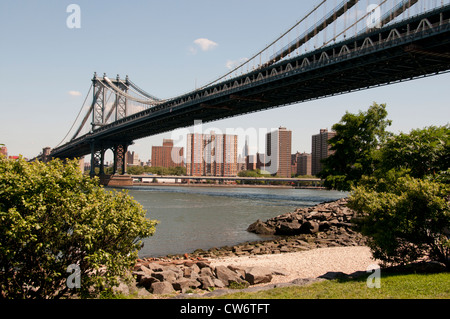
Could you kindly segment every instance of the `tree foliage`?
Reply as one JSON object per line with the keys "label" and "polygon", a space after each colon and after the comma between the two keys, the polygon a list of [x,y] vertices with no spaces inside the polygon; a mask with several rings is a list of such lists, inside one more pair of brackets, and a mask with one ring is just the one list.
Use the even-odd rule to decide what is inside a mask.
{"label": "tree foliage", "polygon": [[450,206],[449,201],[450,185],[414,178],[409,176],[397,178],[391,172],[390,177],[362,184],[353,190],[349,200],[349,207],[360,213],[357,222],[361,232],[369,238],[369,243],[375,258],[390,264],[402,264],[415,261],[425,257],[443,262],[450,268]]}
{"label": "tree foliage", "polygon": [[348,112],[343,116],[340,122],[333,125],[332,130],[336,132],[335,136],[329,140],[330,150],[335,152],[323,161],[324,166],[323,171],[319,173],[319,177],[325,179],[324,185],[329,188],[347,191],[360,180],[363,175],[371,175],[375,169],[377,161],[377,150],[389,134],[386,129],[392,122],[386,119],[387,116],[386,105],[374,103],[365,113],[361,111],[357,114],[353,114]]}
{"label": "tree foliage", "polygon": [[360,213],[362,217],[359,222],[362,233],[369,238],[371,247],[375,257],[389,263],[405,263],[417,260],[425,257],[443,262],[449,267],[450,247],[450,213],[449,209],[450,193],[449,147],[450,143],[449,125],[440,127],[433,126],[428,128],[412,130],[409,134],[402,133],[390,136],[379,150],[379,160],[373,175],[363,176],[357,187],[352,190],[349,205]]}
{"label": "tree foliage", "polygon": [[[162,167],[137,166],[128,166],[127,169],[127,173],[131,175],[141,175],[146,173],[150,173],[163,176],[185,176],[186,174],[186,167],[180,166],[168,168]],[[111,174],[113,169],[109,167],[106,171],[107,174]]]}
{"label": "tree foliage", "polygon": [[351,191],[349,206],[359,212],[357,223],[362,233],[368,237],[374,257],[391,264],[409,263],[425,257],[443,262],[449,267],[450,245],[450,125],[439,127],[433,126],[395,135],[385,130],[392,123],[386,119],[387,115],[385,106],[374,103],[367,112],[356,114],[345,113],[340,122],[332,126],[337,135],[328,141],[334,153],[324,161],[324,168],[319,176],[325,179],[326,187]]}
{"label": "tree foliage", "polygon": [[[111,192],[99,187],[97,181],[82,175],[76,160],[65,163],[57,159],[47,164],[37,162],[29,163],[22,159],[15,161],[0,157],[0,298],[59,298],[67,294],[94,295],[101,291],[110,290],[118,283],[118,278],[134,264],[138,251],[142,246],[141,239],[150,236],[154,233],[156,222],[145,218],[146,210],[125,192]],[[66,283],[70,274],[67,270],[70,265],[80,267],[81,288],[69,289]]]}
{"label": "tree foliage", "polygon": [[418,178],[422,178],[428,175],[434,175],[448,170],[450,166],[450,125],[438,127],[433,126],[422,129],[417,129],[413,130],[408,134],[403,133],[390,137],[382,147],[381,152],[381,162],[378,169],[383,173],[393,169],[399,170],[401,169],[408,170],[409,175]]}

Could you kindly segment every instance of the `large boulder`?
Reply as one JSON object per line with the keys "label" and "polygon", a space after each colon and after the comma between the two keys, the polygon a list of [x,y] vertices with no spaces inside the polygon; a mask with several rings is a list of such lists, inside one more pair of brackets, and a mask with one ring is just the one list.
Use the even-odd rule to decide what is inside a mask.
{"label": "large boulder", "polygon": [[277,225],[275,234],[280,235],[295,235],[300,234],[300,230],[302,225],[296,219],[295,221],[289,222],[281,222]]}
{"label": "large boulder", "polygon": [[319,223],[318,223],[314,221],[306,221],[301,225],[300,232],[303,234],[313,234],[318,232],[319,230]]}
{"label": "large boulder", "polygon": [[139,285],[149,290],[153,283],[158,282],[160,281],[154,277],[148,275],[144,275],[146,276],[141,277],[139,281]]}
{"label": "large boulder", "polygon": [[209,267],[205,267],[203,268],[202,268],[200,272],[200,276],[206,276],[213,277],[214,275],[212,269]]}
{"label": "large boulder", "polygon": [[201,283],[201,288],[205,290],[211,287],[214,287],[215,285],[215,284],[212,277],[205,275],[203,275],[196,279]]}
{"label": "large boulder", "polygon": [[252,267],[245,269],[245,280],[251,284],[252,285],[263,283],[267,283],[271,281],[272,279],[272,274],[273,270],[271,268],[263,267],[255,266],[257,267]]}
{"label": "large boulder", "polygon": [[238,273],[235,272],[225,266],[220,265],[215,268],[216,277],[220,280],[226,285],[230,285],[233,282],[239,283],[243,281]]}
{"label": "large boulder", "polygon": [[198,281],[193,279],[188,279],[184,278],[179,280],[178,280],[172,284],[172,285],[174,289],[182,292],[183,293],[192,288],[197,288],[202,284]]}
{"label": "large boulder", "polygon": [[269,226],[265,223],[258,219],[257,221],[250,225],[247,229],[247,231],[252,232],[257,234],[266,235],[271,235],[275,234],[275,228]]}
{"label": "large boulder", "polygon": [[172,283],[176,281],[178,277],[177,273],[171,270],[164,270],[166,271],[152,273],[152,277],[156,278],[157,279],[162,282],[165,281]]}
{"label": "large boulder", "polygon": [[175,291],[172,284],[166,281],[162,282],[156,282],[151,285],[151,292],[154,294],[171,294],[175,292]]}

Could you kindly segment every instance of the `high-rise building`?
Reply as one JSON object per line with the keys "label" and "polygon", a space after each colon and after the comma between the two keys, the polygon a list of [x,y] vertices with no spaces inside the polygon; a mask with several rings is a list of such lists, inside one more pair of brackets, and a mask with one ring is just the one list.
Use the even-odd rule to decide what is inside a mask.
{"label": "high-rise building", "polygon": [[126,156],[126,161],[127,165],[138,166],[140,165],[140,162],[138,154],[133,151],[134,152],[127,151]]}
{"label": "high-rise building", "polygon": [[297,152],[296,154],[292,154],[291,162],[292,168],[292,174],[303,176],[308,175],[312,175],[311,166],[311,154],[307,153],[303,153]]}
{"label": "high-rise building", "polygon": [[311,167],[312,165],[311,171],[312,175],[316,175],[321,171],[323,167],[322,160],[326,158],[333,153],[330,149],[328,142],[328,140],[335,136],[337,134],[334,132],[330,132],[326,129],[321,129],[319,134],[312,136],[312,152]]}
{"label": "high-rise building", "polygon": [[189,134],[187,137],[187,158],[186,162],[187,170],[187,175],[192,176],[237,176],[237,153],[238,139],[237,135],[218,135],[213,132],[210,134]]}
{"label": "high-rise building", "polygon": [[151,161],[153,167],[160,167],[171,168],[180,166],[184,166],[184,161],[183,157],[184,147],[173,147],[173,140],[169,139],[163,139],[163,146],[152,146],[152,150]]}
{"label": "high-rise building", "polygon": [[195,134],[191,134],[187,135],[187,149],[186,160],[187,176],[203,176],[203,135],[197,133]]}
{"label": "high-rise building", "polygon": [[267,158],[266,154],[258,153],[256,153],[256,169],[258,169],[265,172],[265,168],[267,164],[268,164],[266,160]]}
{"label": "high-rise building", "polygon": [[267,134],[266,139],[266,159],[270,163],[266,163],[265,170],[273,175],[277,175],[281,177],[291,177],[291,148],[292,132],[281,126],[277,131],[274,131]]}
{"label": "high-rise building", "polygon": [[247,155],[246,158],[246,170],[256,170],[257,166],[256,155]]}

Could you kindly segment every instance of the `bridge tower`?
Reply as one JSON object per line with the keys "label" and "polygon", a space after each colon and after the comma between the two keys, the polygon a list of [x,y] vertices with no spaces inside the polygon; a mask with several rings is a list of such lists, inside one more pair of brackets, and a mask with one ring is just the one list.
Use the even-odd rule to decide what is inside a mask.
{"label": "bridge tower", "polygon": [[[127,93],[129,85],[128,75],[123,81],[118,74],[114,81],[108,80],[105,73],[102,79],[94,73],[93,82],[92,120],[91,127],[91,132],[105,125],[110,117],[114,113],[116,121],[127,117]],[[95,168],[99,166],[99,176],[105,175],[104,170],[105,152],[110,148],[114,155],[113,174],[119,174],[124,175],[126,172],[126,155],[128,148],[132,143],[125,140],[115,140],[112,146],[105,147],[102,143],[98,143],[93,138],[90,143],[91,147],[91,165],[90,174],[92,177],[96,175]],[[108,114],[105,113],[107,100],[106,93],[112,86],[114,86],[115,98],[114,104]]]}
{"label": "bridge tower", "polygon": [[[127,99],[125,95],[122,95],[116,92],[115,103],[115,108],[116,112],[115,116],[116,120],[118,120],[124,118],[128,115],[127,110]],[[128,75],[126,76],[125,83],[121,81],[119,75],[117,75],[116,80],[114,84],[122,91],[127,94],[129,84],[128,83]]]}

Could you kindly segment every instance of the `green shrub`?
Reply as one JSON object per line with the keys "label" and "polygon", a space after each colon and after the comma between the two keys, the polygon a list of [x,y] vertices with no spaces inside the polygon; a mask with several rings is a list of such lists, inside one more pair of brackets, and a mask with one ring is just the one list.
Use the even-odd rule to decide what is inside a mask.
{"label": "green shrub", "polygon": [[369,238],[369,244],[375,257],[389,264],[405,264],[426,257],[443,262],[449,267],[450,247],[450,210],[449,202],[450,186],[432,181],[417,179],[407,176],[397,178],[394,173],[392,179],[367,180],[352,191],[348,205],[359,213],[359,217],[356,222],[361,232]]}
{"label": "green shrub", "polygon": [[[145,218],[146,211],[125,192],[110,192],[98,186],[98,181],[82,175],[76,160],[65,163],[57,159],[47,164],[37,162],[28,163],[22,159],[14,161],[2,157],[0,164],[0,298],[58,298],[72,294],[78,294],[83,297],[96,296],[100,292],[110,291],[118,282],[118,278],[134,265],[138,250],[142,247],[141,239],[150,236],[154,233],[156,222]],[[81,286],[68,288],[68,277],[74,274],[66,270],[72,265],[79,268]]]}

